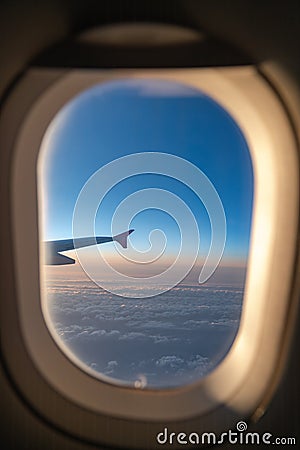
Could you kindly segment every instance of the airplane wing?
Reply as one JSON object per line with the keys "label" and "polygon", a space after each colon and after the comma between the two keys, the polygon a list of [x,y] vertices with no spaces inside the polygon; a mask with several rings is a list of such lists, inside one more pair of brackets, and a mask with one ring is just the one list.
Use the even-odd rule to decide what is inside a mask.
{"label": "airplane wing", "polygon": [[74,239],[59,240],[53,241],[48,241],[44,242],[45,258],[45,265],[61,265],[74,264],[75,260],[60,253],[77,248],[80,248],[115,241],[119,243],[123,248],[127,248],[127,242],[128,236],[135,230],[131,229],[115,236],[103,236],[89,237]]}

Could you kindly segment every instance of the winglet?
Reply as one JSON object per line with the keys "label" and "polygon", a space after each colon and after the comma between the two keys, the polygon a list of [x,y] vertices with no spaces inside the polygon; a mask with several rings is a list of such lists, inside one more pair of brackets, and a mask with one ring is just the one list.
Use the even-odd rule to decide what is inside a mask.
{"label": "winglet", "polygon": [[112,239],[120,244],[123,248],[127,248],[127,241],[128,237],[134,230],[135,229],[131,229],[127,231],[117,235],[112,237]]}

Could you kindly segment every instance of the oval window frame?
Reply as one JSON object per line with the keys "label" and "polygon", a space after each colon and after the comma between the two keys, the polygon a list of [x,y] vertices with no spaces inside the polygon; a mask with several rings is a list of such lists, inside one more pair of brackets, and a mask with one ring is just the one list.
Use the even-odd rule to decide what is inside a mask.
{"label": "oval window frame", "polygon": [[[279,357],[289,303],[290,286],[296,249],[298,214],[299,186],[297,148],[290,124],[283,108],[271,89],[253,67],[234,68],[161,70],[117,70],[95,71],[75,70],[70,72],[45,70],[30,71],[31,82],[39,78],[55,80],[40,95],[27,114],[15,142],[13,168],[12,191],[13,235],[16,265],[16,281],[18,289],[18,310],[23,338],[30,357],[44,379],[71,401],[97,413],[134,421],[185,420],[209,413],[218,408],[223,411],[228,408],[238,415],[248,415],[252,413],[265,395],[273,377],[273,372]],[[148,77],[153,76],[191,84],[203,90],[225,108],[239,125],[247,139],[252,158],[254,173],[254,204],[249,262],[240,330],[227,357],[209,376],[192,385],[162,392],[137,390],[119,387],[95,380],[72,364],[60,351],[51,337],[42,315],[40,306],[38,217],[36,197],[36,165],[37,155],[45,132],[52,118],[67,101],[82,90],[103,80],[119,77]],[[9,340],[8,330],[4,330],[4,339]],[[62,369],[56,372],[57,364]],[[32,256],[30,265],[27,261]]]}

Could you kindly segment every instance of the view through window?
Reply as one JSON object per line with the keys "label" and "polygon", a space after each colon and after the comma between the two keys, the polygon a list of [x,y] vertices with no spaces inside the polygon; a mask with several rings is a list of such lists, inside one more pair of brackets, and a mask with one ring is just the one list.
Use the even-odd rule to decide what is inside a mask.
{"label": "view through window", "polygon": [[211,372],[226,355],[232,344],[238,329],[242,305],[249,247],[253,194],[253,174],[250,154],[245,138],[233,118],[213,99],[191,86],[172,81],[148,79],[118,79],[96,85],[81,93],[65,105],[50,124],[41,147],[38,166],[40,229],[42,256],[42,299],[49,326],[59,345],[98,378],[139,388],[171,388],[195,381]]}

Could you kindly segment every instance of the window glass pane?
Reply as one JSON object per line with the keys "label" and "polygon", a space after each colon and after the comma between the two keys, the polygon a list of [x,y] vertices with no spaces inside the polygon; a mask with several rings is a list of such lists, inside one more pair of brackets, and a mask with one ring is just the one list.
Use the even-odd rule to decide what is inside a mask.
{"label": "window glass pane", "polygon": [[211,372],[227,354],[238,330],[243,298],[250,235],[253,193],[253,174],[250,154],[245,138],[233,118],[217,103],[203,92],[184,84],[148,78],[144,79],[119,79],[94,86],[80,94],[62,108],[49,126],[41,148],[38,165],[42,290],[43,308],[51,333],[69,357],[97,377],[130,386],[156,388],[174,387],[195,381]]}

